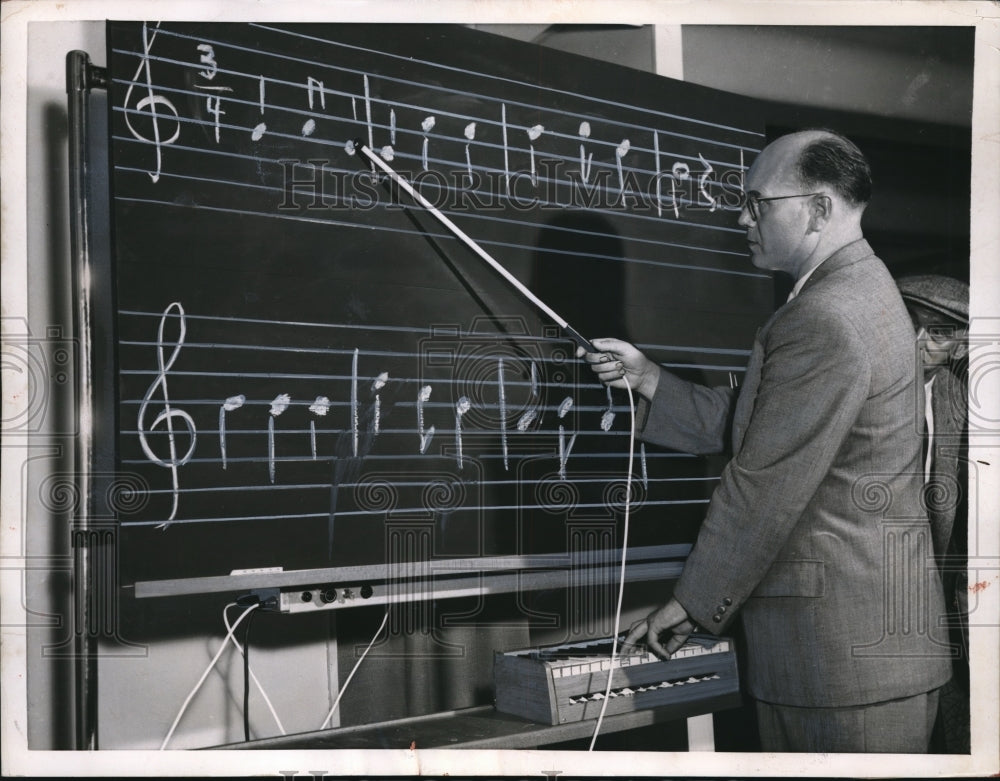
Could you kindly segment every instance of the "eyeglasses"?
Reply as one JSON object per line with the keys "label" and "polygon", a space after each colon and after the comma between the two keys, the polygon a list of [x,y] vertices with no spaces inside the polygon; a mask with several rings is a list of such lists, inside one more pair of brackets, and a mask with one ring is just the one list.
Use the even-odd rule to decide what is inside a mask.
{"label": "eyeglasses", "polygon": [[794,198],[809,197],[824,194],[819,192],[767,197],[761,197],[754,192],[745,194],[744,204],[748,209],[751,217],[754,222],[758,222],[760,217],[759,205],[764,202]]}

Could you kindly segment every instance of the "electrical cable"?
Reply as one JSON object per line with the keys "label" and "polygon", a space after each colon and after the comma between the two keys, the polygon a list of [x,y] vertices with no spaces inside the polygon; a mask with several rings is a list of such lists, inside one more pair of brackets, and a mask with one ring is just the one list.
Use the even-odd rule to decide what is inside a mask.
{"label": "electrical cable", "polygon": [[[287,733],[267,693],[251,668],[248,668],[250,677],[258,689],[269,709],[282,735],[286,735]],[[229,626],[227,612],[229,607],[236,606],[236,603],[230,603],[224,612],[224,622],[228,631],[236,628]],[[231,639],[235,647],[240,654],[243,654],[243,648],[232,634]]]}
{"label": "electrical cable", "polygon": [[250,681],[249,668],[250,634],[254,614],[250,614],[247,620],[244,634],[243,653],[243,671],[244,675],[243,698],[243,713],[244,735],[245,741],[249,742],[250,738],[249,715],[249,701]]}
{"label": "electrical cable", "polygon": [[346,691],[351,681],[359,667],[387,623],[389,615],[388,609],[384,616],[381,624],[369,643],[365,650],[355,664],[340,690],[330,710],[322,724],[320,729],[326,729],[336,710],[342,697]]}
{"label": "electrical cable", "polygon": [[607,684],[601,707],[592,736],[588,751],[593,751],[596,740],[602,725],[610,695],[614,673],[614,666],[617,655],[619,632],[624,593],[630,512],[636,427],[636,414],[634,396],[626,376],[624,380],[629,399],[630,411],[630,427],[629,450],[624,515],[619,587],[612,640],[611,660]]}
{"label": "electrical cable", "polygon": [[[230,639],[235,640],[233,633],[242,621],[254,610],[258,608],[260,604],[253,604],[246,609],[229,628],[226,636],[215,655],[183,703],[160,747],[161,751],[165,749],[188,706],[193,698],[217,663],[223,651],[227,646]],[[230,603],[224,609],[223,613],[225,621],[225,611],[230,607],[235,606],[235,603]]]}

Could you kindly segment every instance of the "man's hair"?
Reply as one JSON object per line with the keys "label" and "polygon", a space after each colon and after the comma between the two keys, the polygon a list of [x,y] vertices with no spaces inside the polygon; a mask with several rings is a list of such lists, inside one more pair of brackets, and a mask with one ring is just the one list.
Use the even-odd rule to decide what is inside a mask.
{"label": "man's hair", "polygon": [[849,203],[856,206],[865,206],[871,198],[872,182],[869,164],[860,149],[850,140],[834,131],[822,129],[823,135],[804,147],[797,163],[798,174],[804,184],[811,188],[821,185],[827,185],[833,188]]}

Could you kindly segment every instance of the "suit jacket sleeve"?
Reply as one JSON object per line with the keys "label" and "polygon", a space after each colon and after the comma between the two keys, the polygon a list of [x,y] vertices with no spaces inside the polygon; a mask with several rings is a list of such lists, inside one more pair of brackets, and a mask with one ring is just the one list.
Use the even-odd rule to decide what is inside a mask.
{"label": "suit jacket sleeve", "polygon": [[652,401],[639,400],[638,420],[644,420],[642,438],[648,442],[692,454],[708,454],[719,453],[726,449],[727,435],[735,391],[727,387],[710,388],[682,380],[665,370],[661,369],[657,390]]}
{"label": "suit jacket sleeve", "polygon": [[871,372],[867,348],[853,324],[835,310],[823,312],[793,302],[777,314],[762,337],[763,360],[756,395],[739,401],[738,418],[745,418],[746,429],[710,501],[708,513],[673,594],[698,624],[714,632],[721,631],[765,576],[832,464],[856,420],[869,391]]}

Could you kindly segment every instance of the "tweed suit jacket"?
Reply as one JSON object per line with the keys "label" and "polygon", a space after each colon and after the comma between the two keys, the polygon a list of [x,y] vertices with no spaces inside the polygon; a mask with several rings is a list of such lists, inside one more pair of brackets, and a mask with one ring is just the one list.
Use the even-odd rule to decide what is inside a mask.
{"label": "tweed suit jacket", "polygon": [[[928,490],[928,513],[933,535],[935,554],[940,557],[950,553],[964,553],[964,550],[953,550],[952,539],[956,515],[962,504],[963,489],[959,481],[962,471],[959,462],[961,453],[967,453],[967,402],[968,390],[966,378],[960,367],[949,366],[937,372],[933,385],[931,403],[934,425],[932,470]],[[964,531],[959,534],[960,539],[965,537]]]}
{"label": "tweed suit jacket", "polygon": [[923,395],[911,322],[890,274],[864,239],[844,247],[818,266],[796,297],[780,308],[758,332],[740,393],[688,383],[663,370],[655,396],[646,406],[643,439],[690,453],[723,452],[730,419],[732,458],[725,468],[674,594],[696,623],[714,633],[724,632],[735,614],[741,613],[747,642],[746,686],[753,697],[776,704],[811,707],[837,707],[885,701],[933,690],[950,678],[947,642],[936,625],[945,608],[926,513],[921,504]]}

